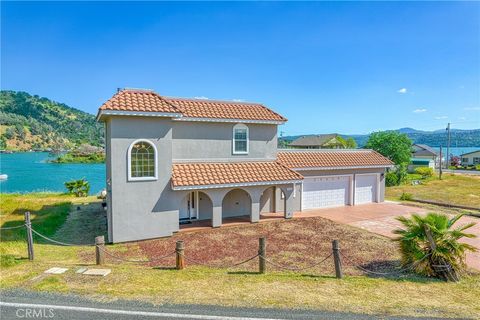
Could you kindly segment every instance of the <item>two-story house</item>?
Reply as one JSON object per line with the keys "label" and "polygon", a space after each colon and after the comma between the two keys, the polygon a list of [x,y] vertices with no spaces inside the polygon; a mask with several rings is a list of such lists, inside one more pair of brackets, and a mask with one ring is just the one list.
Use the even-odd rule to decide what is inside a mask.
{"label": "two-story house", "polygon": [[182,221],[201,220],[210,220],[213,228],[221,226],[223,217],[249,216],[251,222],[258,222],[262,212],[283,212],[285,218],[291,218],[295,212],[312,209],[383,201],[385,169],[393,165],[390,161],[372,150],[277,150],[277,127],[288,120],[261,104],[225,101],[173,98],[161,96],[150,90],[126,89],[119,91],[99,109],[97,119],[105,124],[106,141],[107,196],[108,237],[113,243],[168,236],[179,230]]}

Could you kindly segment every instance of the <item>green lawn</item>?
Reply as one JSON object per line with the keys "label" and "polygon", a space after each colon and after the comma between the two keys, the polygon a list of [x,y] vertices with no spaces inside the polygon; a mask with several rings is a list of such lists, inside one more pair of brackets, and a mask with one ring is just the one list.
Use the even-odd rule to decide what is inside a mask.
{"label": "green lawn", "polygon": [[393,200],[398,200],[403,193],[411,193],[415,199],[428,200],[451,204],[468,206],[480,208],[480,176],[452,174],[443,174],[442,180],[438,180],[438,176],[424,180],[420,180],[422,184],[416,185],[412,185],[411,183],[399,186],[391,187],[386,188],[386,198]]}
{"label": "green lawn", "polygon": [[[2,235],[0,250],[2,261],[0,288],[14,288],[82,294],[96,300],[134,299],[156,303],[217,304],[231,306],[259,307],[308,308],[326,310],[375,314],[450,317],[477,317],[480,312],[480,275],[470,274],[457,283],[449,283],[413,276],[404,276],[397,278],[373,278],[365,276],[348,276],[342,280],[334,279],[331,265],[329,272],[317,273],[308,271],[299,273],[270,271],[264,275],[238,268],[232,269],[210,268],[198,266],[188,266],[185,270],[179,271],[158,266],[137,265],[117,262],[107,259],[107,267],[112,269],[112,273],[106,277],[89,277],[74,273],[76,269],[85,266],[93,266],[95,259],[94,248],[85,246],[77,247],[64,247],[42,243],[35,243],[36,260],[32,262],[26,260],[26,246],[23,236],[24,230]],[[56,194],[34,195],[2,195],[2,212],[0,219],[0,226],[20,224],[23,219],[23,210],[31,210],[34,217],[32,222],[40,230],[55,238],[78,243],[92,242],[94,236],[104,232],[104,226],[101,222],[103,212],[98,200],[92,197],[80,199]],[[363,240],[372,237],[372,250],[393,251],[390,240],[355,228],[341,226],[342,233],[350,230],[355,239]],[[147,257],[138,243],[107,246],[108,250],[120,255],[130,253],[138,259]],[[61,275],[44,275],[43,271],[54,266],[68,267],[70,271]],[[208,239],[214,242],[216,233],[224,233],[227,228],[214,229]],[[281,226],[286,238],[290,222],[286,221]],[[346,267],[346,274],[354,274]],[[197,240],[202,241],[200,233]],[[188,235],[194,241],[194,235]],[[398,254],[392,252],[392,258]]]}

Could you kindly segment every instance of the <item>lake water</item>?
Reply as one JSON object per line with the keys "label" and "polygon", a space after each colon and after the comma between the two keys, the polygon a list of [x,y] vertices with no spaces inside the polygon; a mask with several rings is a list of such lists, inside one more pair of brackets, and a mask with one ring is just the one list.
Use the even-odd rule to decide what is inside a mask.
{"label": "lake water", "polygon": [[76,179],[86,178],[89,182],[91,187],[90,193],[95,194],[105,188],[105,164],[58,164],[46,162],[49,158],[49,153],[43,152],[29,152],[27,153],[0,154],[0,174],[8,174],[8,180],[0,181],[0,193],[21,193],[39,191],[45,191],[66,192],[64,182]]}
{"label": "lake water", "polygon": [[[463,154],[475,151],[480,150],[480,147],[451,147],[449,151],[449,152],[455,156],[459,156],[462,154]],[[447,151],[446,147],[442,147],[442,152],[445,154]],[[438,153],[440,149],[441,148],[436,147],[432,148],[435,149]]]}
{"label": "lake water", "polygon": [[[105,164],[58,164],[46,162],[49,158],[49,154],[45,152],[30,152],[28,153],[0,154],[0,174],[8,174],[8,180],[0,181],[0,192],[5,193],[10,193],[17,192],[21,193],[39,191],[48,191],[65,192],[64,182],[76,179],[86,178],[90,182],[91,188],[90,193],[95,194],[105,188]],[[457,147],[450,148],[450,152],[455,155],[466,153],[480,149],[480,147]]]}

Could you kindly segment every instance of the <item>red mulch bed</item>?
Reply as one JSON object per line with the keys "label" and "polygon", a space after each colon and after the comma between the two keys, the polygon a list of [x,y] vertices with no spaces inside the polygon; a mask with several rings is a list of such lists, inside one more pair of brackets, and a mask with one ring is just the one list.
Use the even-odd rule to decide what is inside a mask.
{"label": "red mulch bed", "polygon": [[[227,267],[257,254],[258,248],[258,238],[267,237],[267,258],[280,265],[299,268],[309,266],[320,261],[332,252],[331,240],[338,239],[340,243],[341,251],[349,261],[344,260],[345,270],[350,274],[360,274],[358,270],[346,266],[353,264],[368,265],[369,269],[384,270],[388,268],[392,268],[392,264],[398,264],[399,257],[397,244],[386,238],[363,230],[341,224],[319,217],[301,219],[269,221],[255,224],[230,226],[187,233],[176,234],[172,237],[136,242],[140,249],[149,259],[154,259],[174,251],[176,240],[183,240],[185,244],[185,254],[187,261],[187,265],[203,264],[218,267]],[[333,273],[333,259],[329,258],[326,262],[317,267],[307,270],[308,273]],[[258,258],[246,264],[235,268],[235,270],[257,271]],[[150,263],[149,266],[174,266],[174,256],[161,261]],[[269,270],[283,270],[277,266],[268,265]]]}

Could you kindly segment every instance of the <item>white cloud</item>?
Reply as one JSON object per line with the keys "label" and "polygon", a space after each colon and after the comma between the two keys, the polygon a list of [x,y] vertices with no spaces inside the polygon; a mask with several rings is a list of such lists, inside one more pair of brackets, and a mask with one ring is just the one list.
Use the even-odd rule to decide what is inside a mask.
{"label": "white cloud", "polygon": [[407,88],[402,88],[397,91],[397,92],[401,94],[403,94],[407,93]]}
{"label": "white cloud", "polygon": [[423,113],[427,111],[427,109],[423,108],[421,109],[417,109],[413,110],[413,113]]}
{"label": "white cloud", "polygon": [[480,111],[480,107],[467,107],[463,109],[466,111]]}
{"label": "white cloud", "polygon": [[232,101],[237,102],[244,102],[244,99],[232,99]]}
{"label": "white cloud", "polygon": [[210,98],[203,96],[197,96],[199,97],[194,97],[194,99],[207,100]]}
{"label": "white cloud", "polygon": [[446,119],[449,117],[445,116],[436,116],[435,119],[437,120],[441,120]]}
{"label": "white cloud", "polygon": [[466,120],[466,117],[458,117],[459,120]]}

